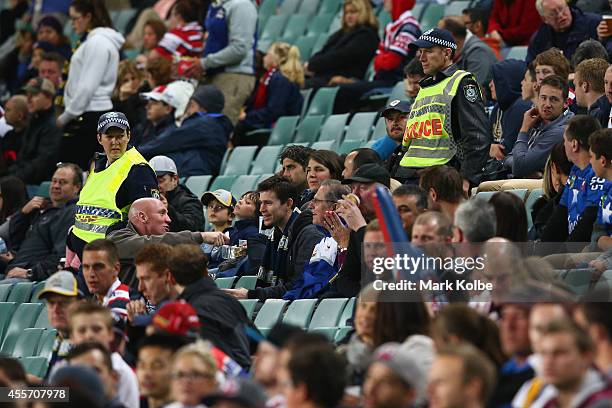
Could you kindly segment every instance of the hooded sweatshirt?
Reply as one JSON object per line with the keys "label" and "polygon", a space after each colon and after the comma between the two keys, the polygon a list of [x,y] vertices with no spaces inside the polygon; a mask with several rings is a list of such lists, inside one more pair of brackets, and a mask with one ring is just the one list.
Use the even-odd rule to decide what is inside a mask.
{"label": "hooded sweatshirt", "polygon": [[[495,63],[492,67],[492,77],[495,87],[497,102],[491,114],[491,125],[495,143],[500,143],[504,146],[506,154],[512,151],[522,123],[524,112],[531,108],[531,102],[522,100],[521,97],[521,81],[526,70],[526,63],[523,61],[511,59]],[[501,134],[497,131],[501,129]],[[501,139],[497,139],[498,135]]]}
{"label": "hooded sweatshirt", "polygon": [[77,49],[71,58],[68,79],[65,87],[64,96],[65,110],[58,120],[63,125],[76,118],[86,112],[104,111],[112,109],[111,95],[116,84],[119,61],[120,57],[119,52],[125,40],[120,33],[111,28],[100,27],[89,32],[86,39]]}

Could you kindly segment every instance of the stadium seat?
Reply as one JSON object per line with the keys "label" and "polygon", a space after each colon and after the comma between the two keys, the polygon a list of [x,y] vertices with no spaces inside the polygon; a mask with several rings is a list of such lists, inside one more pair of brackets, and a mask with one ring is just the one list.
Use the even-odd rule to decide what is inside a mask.
{"label": "stadium seat", "polygon": [[117,31],[121,33],[125,33],[129,22],[134,16],[137,12],[137,9],[129,9],[119,10],[117,18],[113,22],[113,26]]}
{"label": "stadium seat", "polygon": [[288,20],[289,15],[285,14],[286,15],[271,15],[268,19],[258,41],[258,49],[266,53],[270,45],[279,39],[285,27]]}
{"label": "stadium seat", "polygon": [[335,141],[320,141],[313,143],[311,146],[312,149],[317,150],[333,150],[333,149],[335,145]]}
{"label": "stadium seat", "polygon": [[361,140],[345,140],[340,146],[337,150],[338,155],[339,154],[346,154],[353,150],[358,148],[361,147],[363,141]]}
{"label": "stadium seat", "polygon": [[292,44],[301,36],[306,32],[307,26],[310,19],[310,15],[306,14],[295,14],[290,17],[286,26],[283,33],[282,38],[286,43]]}
{"label": "stadium seat", "polygon": [[374,130],[371,135],[370,139],[373,140],[377,140],[382,138],[386,136],[387,135],[386,130],[386,123],[384,118],[380,117],[376,123]]}
{"label": "stadium seat", "polygon": [[445,5],[437,4],[432,2],[425,8],[419,21],[421,25],[422,31],[437,27],[438,22],[444,17],[444,13]]}
{"label": "stadium seat", "polygon": [[22,331],[18,338],[14,348],[12,352],[12,357],[18,358],[34,356],[36,355],[40,339],[45,329],[39,328],[27,328]]}
{"label": "stadium seat", "polygon": [[539,188],[531,191],[525,202],[525,206],[527,214],[528,224],[528,229],[532,229],[531,228],[533,224],[532,213],[533,207],[535,203],[543,194],[543,188]]}
{"label": "stadium seat", "polygon": [[248,317],[252,320],[253,314],[255,310],[256,306],[259,301],[258,299],[240,299],[239,301],[245,310]]}
{"label": "stadium seat", "polygon": [[37,354],[39,356],[50,360],[52,354],[54,343],[57,336],[57,330],[50,328],[43,333],[40,339]]}
{"label": "stadium seat", "polygon": [[318,141],[335,141],[340,142],[343,137],[346,124],[347,123],[349,114],[340,114],[330,115],[326,120],[322,128]]}
{"label": "stadium seat", "polygon": [[[317,38],[316,36],[306,36],[302,35],[295,41],[294,45],[298,48],[300,52],[300,56],[302,61],[308,61],[312,53],[312,50],[316,42]],[[307,105],[307,101],[305,101],[304,105]],[[311,91],[311,89],[308,90]]]}
{"label": "stadium seat", "polygon": [[232,186],[231,191],[233,196],[237,199],[247,192],[255,189],[260,176],[258,175],[242,175],[237,178]]}
{"label": "stadium seat", "polygon": [[348,126],[344,140],[345,142],[351,140],[365,141],[368,140],[373,126],[378,114],[377,112],[361,112],[355,114],[352,118]]}
{"label": "stadium seat", "polygon": [[248,289],[250,290],[255,289],[257,281],[257,276],[242,276],[238,281],[235,286],[235,288],[243,288]]}
{"label": "stadium seat", "polygon": [[272,131],[267,143],[268,146],[285,145],[291,142],[296,128],[299,120],[299,116],[285,116],[278,119]]}
{"label": "stadium seat", "polygon": [[529,191],[528,189],[513,189],[509,190],[506,190],[518,196],[521,200],[525,201],[527,197],[527,195]]}
{"label": "stadium seat", "polygon": [[312,95],[313,91],[310,87],[309,89],[304,89],[300,90],[300,94],[302,95],[303,101],[300,117],[300,119],[304,117],[309,105]]}
{"label": "stadium seat", "polygon": [[[296,13],[299,8],[301,3],[302,3],[302,0],[283,0],[281,6],[280,4],[279,13],[281,15],[291,15]],[[308,1],[310,0],[306,0],[304,1]]]}
{"label": "stadium seat", "polygon": [[497,191],[480,191],[482,192],[478,192],[474,197],[476,199],[483,200],[488,202],[491,198]]}
{"label": "stadium seat", "polygon": [[249,174],[249,169],[258,147],[256,146],[238,146],[233,149],[230,155],[224,171],[223,175],[244,175]]}
{"label": "stadium seat", "polygon": [[315,54],[321,50],[325,45],[326,44],[329,37],[329,33],[323,33],[318,36],[318,37],[313,47],[311,56]]}
{"label": "stadium seat", "polygon": [[405,92],[405,86],[403,81],[399,81],[393,88],[387,99],[386,104],[387,105],[393,101],[396,100],[406,100],[407,98]]}
{"label": "stadium seat", "polygon": [[302,14],[315,15],[319,6],[319,0],[303,0],[298,9],[298,13]]}
{"label": "stadium seat", "polygon": [[321,88],[316,92],[310,105],[307,112],[307,116],[316,115],[323,115],[326,117],[332,114],[334,103],[335,97],[338,91],[339,87],[324,87],[326,88]]}
{"label": "stadium seat", "polygon": [[273,176],[275,174],[271,173],[268,173],[260,175],[259,180],[258,178],[257,184],[258,184],[267,179]]}
{"label": "stadium seat", "polygon": [[46,305],[43,305],[43,307],[34,325],[34,327],[39,328],[52,328],[48,318],[48,314]]}
{"label": "stadium seat", "polygon": [[258,176],[265,173],[270,173],[274,171],[277,162],[283,146],[263,146],[258,153],[253,163],[253,165],[250,171],[250,175],[256,175]]}
{"label": "stadium seat", "polygon": [[348,300],[347,298],[336,298],[334,299],[323,299],[319,304],[310,322],[309,329],[312,329],[324,327],[336,327],[341,314]]}
{"label": "stadium seat", "polygon": [[16,302],[2,302],[0,305],[0,345],[5,334],[12,317],[13,313],[17,306]]}
{"label": "stadium seat", "polygon": [[352,319],[356,300],[356,298],[352,297],[354,298],[350,298],[346,304],[345,308],[343,310],[339,320],[339,326],[348,326],[347,320]]}
{"label": "stadium seat", "polygon": [[376,140],[368,140],[370,141],[366,141],[362,142],[362,143],[361,147],[366,148],[370,148],[371,150],[372,146],[376,143]]}
{"label": "stadium seat", "polygon": [[219,174],[223,174],[224,171],[227,164],[228,159],[232,149],[226,149],[223,156],[220,167],[219,172]]}
{"label": "stadium seat", "polygon": [[347,326],[343,327],[339,327],[335,335],[334,342],[338,343],[339,342],[343,340],[347,335],[347,334],[353,330],[353,327]]}
{"label": "stadium seat", "polygon": [[256,317],[254,323],[257,328],[265,335],[276,323],[280,321],[283,312],[288,302],[287,300],[277,299],[269,299],[263,304]]}
{"label": "stadium seat", "polygon": [[528,47],[526,46],[512,46],[508,51],[504,59],[515,59],[519,60],[524,61],[527,55],[527,51]]}
{"label": "stadium seat", "polygon": [[277,0],[265,0],[258,6],[258,22],[260,30],[260,34],[267,22],[270,17],[275,14],[278,2]]}
{"label": "stadium seat", "polygon": [[321,34],[328,33],[332,22],[336,14],[335,12],[333,13],[318,14],[315,18],[314,17],[308,26],[307,30],[307,35],[311,37],[316,37]]}
{"label": "stadium seat", "polygon": [[392,21],[392,17],[391,16],[388,12],[383,9],[382,8],[378,15],[379,27],[379,36],[384,39],[384,34],[386,25]]}
{"label": "stadium seat", "polygon": [[20,360],[20,361],[24,368],[27,373],[35,376],[40,378],[44,377],[48,369],[49,363],[47,359],[42,357],[26,357]]}
{"label": "stadium seat", "polygon": [[7,302],[13,302],[20,303],[27,302],[30,298],[34,284],[31,282],[20,282],[15,284],[14,284],[8,297],[7,298]]}
{"label": "stadium seat", "polygon": [[292,325],[297,326],[303,329],[307,328],[309,324],[316,306],[317,299],[300,299],[298,300],[294,300],[289,306],[287,310],[283,319],[283,323]]}
{"label": "stadium seat", "polygon": [[336,333],[338,329],[337,327],[319,327],[309,330],[312,332],[322,334],[328,338],[329,340],[333,342],[335,338]]}
{"label": "stadium seat", "polygon": [[10,293],[11,289],[13,285],[11,284],[3,284],[1,285],[0,286],[0,302],[5,302],[7,299]]}
{"label": "stadium seat", "polygon": [[301,122],[297,129],[294,141],[299,143],[302,142],[312,143],[316,141],[318,137],[320,129],[324,119],[324,115],[311,115],[305,117]]}
{"label": "stadium seat", "polygon": [[45,281],[41,281],[34,284],[29,301],[29,302],[34,303],[44,303],[44,300],[38,299],[38,294],[43,290],[45,283]]}
{"label": "stadium seat", "polygon": [[21,303],[16,309],[8,326],[0,348],[0,352],[11,355],[18,338],[22,331],[26,328],[32,327],[36,321],[43,306],[41,303]]}
{"label": "stadium seat", "polygon": [[570,286],[572,290],[588,288],[590,283],[592,274],[596,270],[588,268],[584,268],[582,269],[571,269],[567,271],[563,278],[563,282],[569,286]]}
{"label": "stadium seat", "polygon": [[326,14],[331,13],[335,14],[336,13],[341,10],[340,9],[342,4],[342,0],[322,0],[321,4],[319,8],[318,15]]}
{"label": "stadium seat", "polygon": [[234,182],[238,177],[237,175],[224,175],[222,176],[217,176],[211,185],[209,189],[212,191],[219,189],[231,190],[232,186]]}
{"label": "stadium seat", "polygon": [[429,3],[419,3],[415,4],[411,11],[411,12],[414,17],[415,18],[420,21],[421,16],[428,4]]}
{"label": "stadium seat", "polygon": [[328,34],[331,35],[340,30],[342,26],[342,18],[343,14],[342,10],[335,15],[329,28]]}
{"label": "stadium seat", "polygon": [[203,195],[203,193],[207,191],[212,177],[211,175],[200,175],[198,176],[191,176],[186,180],[185,185],[191,192],[199,198]]}
{"label": "stadium seat", "polygon": [[463,10],[468,8],[472,0],[454,0],[447,4],[444,10],[444,16],[461,16]]}
{"label": "stadium seat", "polygon": [[234,284],[235,277],[227,277],[225,278],[218,278],[214,280],[214,281],[218,288],[225,289],[227,289],[232,288],[233,282]]}

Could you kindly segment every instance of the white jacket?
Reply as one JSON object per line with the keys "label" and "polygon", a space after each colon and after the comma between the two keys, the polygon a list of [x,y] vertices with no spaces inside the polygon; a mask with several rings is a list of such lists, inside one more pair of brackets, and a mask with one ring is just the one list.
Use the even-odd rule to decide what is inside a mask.
{"label": "white jacket", "polygon": [[119,52],[125,40],[122,34],[110,28],[101,27],[93,30],[88,34],[86,41],[79,46],[71,58],[68,78],[65,88],[64,95],[65,111],[58,119],[63,126],[71,120],[80,116],[85,112],[110,110],[112,107],[111,96],[116,83],[120,56]]}

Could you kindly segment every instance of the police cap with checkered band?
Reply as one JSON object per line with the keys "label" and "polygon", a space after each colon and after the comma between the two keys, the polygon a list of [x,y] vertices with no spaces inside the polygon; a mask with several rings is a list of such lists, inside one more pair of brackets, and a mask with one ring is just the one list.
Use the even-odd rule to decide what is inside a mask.
{"label": "police cap with checkered band", "polygon": [[435,28],[426,31],[415,41],[410,44],[409,47],[410,49],[415,50],[421,48],[431,48],[437,46],[453,49],[451,50],[457,50],[457,45],[452,36],[450,32],[443,29]]}
{"label": "police cap with checkered band", "polygon": [[102,134],[106,133],[109,128],[114,127],[120,128],[122,130],[130,130],[130,126],[127,117],[121,112],[109,112],[100,116],[97,127],[97,133]]}

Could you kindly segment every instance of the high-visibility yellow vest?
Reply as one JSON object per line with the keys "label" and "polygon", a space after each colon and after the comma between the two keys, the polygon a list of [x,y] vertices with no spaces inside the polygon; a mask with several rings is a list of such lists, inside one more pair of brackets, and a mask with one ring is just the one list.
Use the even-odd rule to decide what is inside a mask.
{"label": "high-visibility yellow vest", "polygon": [[432,86],[421,88],[415,100],[412,105],[402,143],[406,152],[400,162],[400,167],[410,167],[421,168],[448,163],[456,153],[456,148],[452,139],[452,121],[451,110],[452,100],[455,96],[461,80],[471,73],[458,69],[453,75]]}
{"label": "high-visibility yellow vest", "polygon": [[116,195],[120,187],[127,177],[132,167],[139,164],[148,163],[144,158],[135,148],[130,148],[124,155],[102,171],[96,172],[92,170],[81,192],[77,206],[74,226],[72,230],[75,235],[86,242],[104,238],[109,227],[116,223],[126,219],[129,206],[122,209],[117,208]]}

